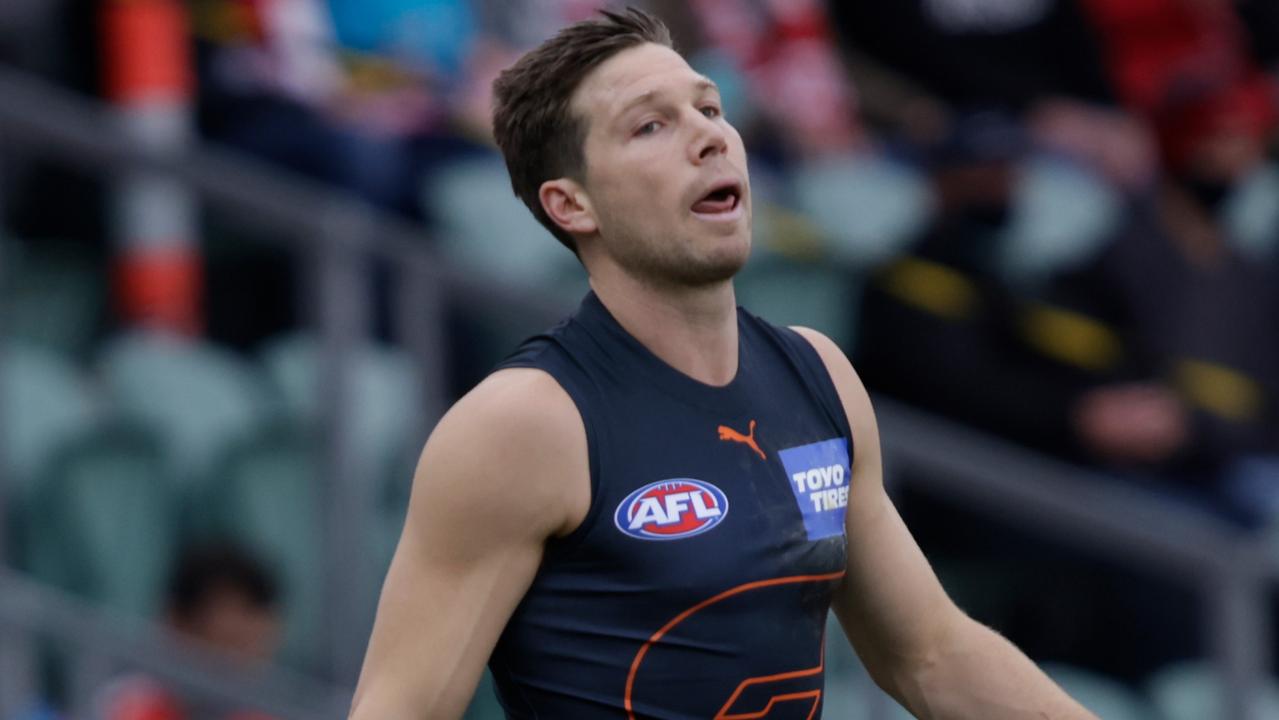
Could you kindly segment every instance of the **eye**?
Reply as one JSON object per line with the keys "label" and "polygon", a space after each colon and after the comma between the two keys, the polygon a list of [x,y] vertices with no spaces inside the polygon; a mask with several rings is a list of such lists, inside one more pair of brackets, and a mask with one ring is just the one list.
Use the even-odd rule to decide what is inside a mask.
{"label": "eye", "polygon": [[655,120],[646,123],[638,128],[635,132],[635,136],[641,136],[653,134],[662,126],[660,121]]}
{"label": "eye", "polygon": [[700,110],[703,115],[708,118],[716,118],[721,115],[721,111],[719,107],[715,105],[705,105]]}

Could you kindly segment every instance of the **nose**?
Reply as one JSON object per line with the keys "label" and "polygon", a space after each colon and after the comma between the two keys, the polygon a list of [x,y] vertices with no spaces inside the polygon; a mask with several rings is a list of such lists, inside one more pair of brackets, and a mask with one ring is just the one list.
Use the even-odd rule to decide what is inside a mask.
{"label": "nose", "polygon": [[694,137],[689,147],[690,151],[690,159],[695,165],[699,165],[707,160],[726,153],[728,148],[728,138],[726,130],[721,121],[707,117],[699,111],[695,111],[694,130]]}

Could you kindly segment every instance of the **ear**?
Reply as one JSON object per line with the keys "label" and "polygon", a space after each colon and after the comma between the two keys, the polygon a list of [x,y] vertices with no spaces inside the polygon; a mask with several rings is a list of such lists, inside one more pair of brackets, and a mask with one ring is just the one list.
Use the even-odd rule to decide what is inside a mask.
{"label": "ear", "polygon": [[598,225],[590,200],[585,191],[576,181],[566,178],[545,181],[539,188],[539,199],[546,213],[558,226],[575,235],[589,235],[598,231]]}

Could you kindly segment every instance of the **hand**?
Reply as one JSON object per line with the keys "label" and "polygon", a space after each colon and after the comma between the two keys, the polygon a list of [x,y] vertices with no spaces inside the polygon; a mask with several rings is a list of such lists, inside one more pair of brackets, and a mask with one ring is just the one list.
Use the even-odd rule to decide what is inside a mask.
{"label": "hand", "polygon": [[1188,412],[1178,398],[1167,388],[1155,383],[1143,383],[1104,387],[1085,394],[1076,405],[1074,416],[1076,431],[1086,446],[1098,456],[1113,462],[1151,464],[1165,460],[1187,443],[1189,432]]}
{"label": "hand", "polygon": [[1030,129],[1039,143],[1084,159],[1098,169],[1112,182],[1123,189],[1136,189],[1151,181],[1156,166],[1154,144],[1149,132],[1136,120],[1123,113],[1070,100],[1048,100],[1039,104],[1030,115]]}

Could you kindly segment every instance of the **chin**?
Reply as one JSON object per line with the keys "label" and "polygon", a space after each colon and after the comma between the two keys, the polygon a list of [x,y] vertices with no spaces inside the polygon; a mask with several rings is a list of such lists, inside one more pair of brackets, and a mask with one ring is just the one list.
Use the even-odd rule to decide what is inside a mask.
{"label": "chin", "polygon": [[750,246],[748,242],[730,248],[720,248],[718,252],[684,265],[682,271],[690,285],[708,285],[726,281],[734,277],[745,265],[749,256]]}

